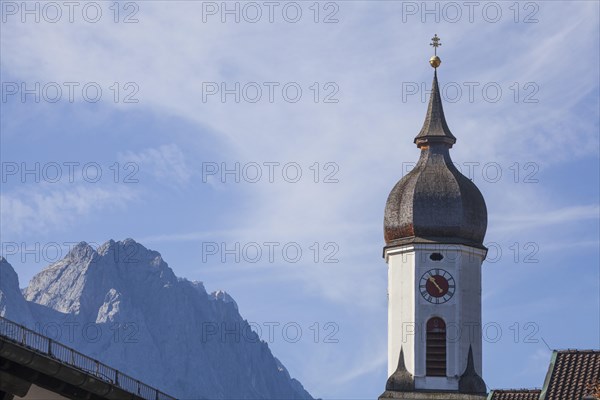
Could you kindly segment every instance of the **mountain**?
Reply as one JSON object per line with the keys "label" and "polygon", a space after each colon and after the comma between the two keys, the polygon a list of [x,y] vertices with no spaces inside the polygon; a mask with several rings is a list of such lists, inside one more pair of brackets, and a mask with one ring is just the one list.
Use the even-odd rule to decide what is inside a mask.
{"label": "mountain", "polygon": [[84,242],[77,245],[61,260],[50,265],[33,277],[28,287],[21,292],[16,274],[8,262],[0,257],[0,315],[30,327],[167,393],[183,399],[313,399],[299,382],[291,377],[284,367],[242,317],[234,300],[224,291],[207,293],[202,283],[176,277],[159,253],[148,249],[131,239],[121,241],[109,241],[96,250]]}
{"label": "mountain", "polygon": [[18,276],[10,264],[2,257],[0,257],[0,316],[4,316],[8,319],[15,321],[27,326],[33,326],[35,321],[33,317],[28,303],[24,298],[19,288]]}

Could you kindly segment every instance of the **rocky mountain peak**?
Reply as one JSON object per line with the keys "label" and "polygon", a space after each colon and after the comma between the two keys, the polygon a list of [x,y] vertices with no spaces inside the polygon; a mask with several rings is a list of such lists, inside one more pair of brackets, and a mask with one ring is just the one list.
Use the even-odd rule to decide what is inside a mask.
{"label": "rocky mountain peak", "polygon": [[33,318],[27,303],[23,297],[19,286],[19,282],[17,274],[9,262],[5,258],[0,256],[0,316],[4,316],[8,318],[16,319],[18,323],[31,326],[34,322]]}
{"label": "rocky mountain peak", "polygon": [[84,260],[91,259],[96,253],[92,246],[91,246],[86,242],[80,242],[72,248],[70,250],[64,259],[77,260]]}
{"label": "rocky mountain peak", "polygon": [[[34,277],[21,295],[16,274],[5,260],[0,259],[0,314],[5,315],[20,323],[69,327],[73,324],[81,329],[75,342],[68,345],[179,398],[244,399],[272,398],[305,399],[312,398],[273,355],[265,342],[261,340],[239,313],[236,302],[224,290],[207,294],[202,282],[178,278],[158,252],[148,249],[131,238],[121,241],[110,240],[95,250],[83,241],[73,248],[65,258],[48,266]],[[90,324],[100,333],[97,339],[89,339]],[[64,337],[71,335],[65,330]],[[225,335],[224,327],[230,329]]]}

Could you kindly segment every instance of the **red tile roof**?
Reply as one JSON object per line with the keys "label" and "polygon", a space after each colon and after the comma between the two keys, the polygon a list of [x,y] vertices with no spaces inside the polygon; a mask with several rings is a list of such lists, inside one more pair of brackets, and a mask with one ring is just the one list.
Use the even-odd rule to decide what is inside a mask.
{"label": "red tile roof", "polygon": [[589,395],[592,391],[592,386],[600,389],[600,350],[562,350],[554,353],[545,382],[543,392],[539,400],[581,400],[584,396]]}
{"label": "red tile roof", "polygon": [[529,390],[525,389],[511,390],[493,390],[488,397],[488,400],[577,400],[600,399],[600,350],[563,350],[554,351],[542,390]]}
{"label": "red tile roof", "polygon": [[530,390],[524,389],[514,390],[493,390],[487,400],[539,400],[541,390]]}

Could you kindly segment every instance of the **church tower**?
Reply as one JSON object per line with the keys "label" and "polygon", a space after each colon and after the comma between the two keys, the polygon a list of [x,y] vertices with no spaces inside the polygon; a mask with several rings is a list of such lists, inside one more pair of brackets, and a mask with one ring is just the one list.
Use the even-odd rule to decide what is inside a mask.
{"label": "church tower", "polygon": [[420,158],[415,167],[394,186],[387,200],[384,219],[384,257],[388,265],[388,378],[386,390],[379,399],[464,399],[474,400],[485,399],[486,386],[482,378],[481,267],[488,251],[483,244],[487,226],[487,209],[482,195],[473,182],[458,171],[450,158],[450,150],[456,141],[445,120],[436,70],[442,63],[436,52],[441,40],[435,35],[431,42],[436,54],[429,60],[434,72],[431,95],[424,124],[414,141],[420,152]]}

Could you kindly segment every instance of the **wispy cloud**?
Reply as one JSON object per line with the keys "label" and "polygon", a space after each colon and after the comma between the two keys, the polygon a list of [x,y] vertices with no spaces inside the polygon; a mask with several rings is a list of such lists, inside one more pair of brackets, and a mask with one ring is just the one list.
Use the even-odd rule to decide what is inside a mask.
{"label": "wispy cloud", "polygon": [[99,187],[89,187],[79,186],[70,188],[64,187],[41,191],[37,188],[16,191],[6,194],[0,194],[0,217],[2,221],[2,233],[5,240],[26,232],[31,235],[37,233],[44,233],[50,231],[64,231],[77,222],[93,213],[104,211],[112,208],[125,206],[137,197],[135,191],[123,186],[116,189],[111,189]]}
{"label": "wispy cloud", "polygon": [[348,383],[376,370],[387,364],[386,346],[381,346],[381,348],[367,354],[364,354],[362,360],[355,364],[352,364],[357,366],[348,370],[336,378],[335,383],[339,385]]}
{"label": "wispy cloud", "polygon": [[[134,81],[140,86],[138,105],[106,102],[107,107],[154,116],[157,120],[173,118],[193,125],[193,133],[133,130],[127,139],[139,145],[112,143],[121,150],[121,161],[136,161],[159,182],[192,189],[199,184],[196,156],[200,149],[208,151],[212,160],[298,162],[303,166],[304,179],[295,185],[287,182],[237,186],[234,194],[215,183],[203,186],[213,197],[194,192],[183,203],[152,209],[127,207],[135,226],[135,219],[168,212],[189,226],[163,228],[135,237],[158,248],[204,240],[267,241],[335,241],[340,247],[339,265],[307,265],[257,275],[256,268],[231,268],[229,281],[243,291],[245,283],[262,279],[264,290],[290,279],[325,304],[343,305],[359,313],[385,312],[385,265],[381,258],[381,226],[384,200],[402,172],[402,163],[417,161],[419,151],[411,143],[421,126],[427,105],[418,96],[402,103],[402,82],[416,82],[430,87],[432,70],[427,66],[429,37],[437,30],[444,41],[440,82],[479,82],[475,102],[444,103],[448,121],[458,141],[451,153],[455,161],[499,162],[506,169],[514,162],[532,161],[548,167],[583,159],[598,152],[597,97],[597,2],[540,2],[539,24],[514,24],[512,15],[495,24],[461,23],[402,23],[401,2],[339,2],[341,23],[256,24],[199,23],[201,2],[142,2],[139,24],[113,24],[109,19],[97,24],[4,24],[2,33],[3,71],[22,81],[98,81],[105,89],[118,82]],[[75,225],[84,217],[119,205],[128,206],[138,197],[134,188],[123,186],[116,190],[97,186],[62,190],[2,193],[2,232],[6,233],[52,231]],[[479,184],[484,192],[490,213],[489,234],[513,236],[529,230],[536,239],[551,226],[598,220],[599,207],[570,193],[549,194],[543,183],[534,187]],[[304,90],[304,99],[296,104],[284,101],[279,90],[275,103],[221,102],[219,95],[202,102],[202,83],[271,82],[298,82]],[[381,364],[384,352],[361,343],[346,359],[346,364],[360,365],[339,379],[350,388],[363,390],[359,377]],[[309,165],[334,161],[339,167],[339,184],[315,183]],[[334,81],[339,87],[339,103],[314,103],[309,87]],[[523,96],[523,85],[532,81],[539,86],[538,103],[514,102],[511,86],[517,82]],[[505,93],[498,103],[483,101],[481,87],[488,82],[499,82]],[[190,211],[207,207],[214,215],[213,221],[196,220]],[[168,261],[192,266],[183,273],[210,273],[180,259]],[[204,149],[208,134],[218,143],[219,147]],[[332,378],[321,372],[311,382]],[[28,112],[10,117],[30,119]],[[352,389],[338,391],[347,397]],[[11,147],[20,147],[16,138]]]}
{"label": "wispy cloud", "polygon": [[581,206],[570,206],[541,212],[525,214],[516,214],[504,216],[496,215],[492,215],[490,219],[490,223],[495,231],[519,232],[525,230],[531,230],[543,228],[554,225],[563,225],[563,226],[585,220],[596,220],[600,219],[600,205],[583,205]]}
{"label": "wispy cloud", "polygon": [[[547,372],[550,361],[552,355],[552,351],[548,349],[544,347],[538,349],[534,352],[528,356],[525,366],[521,371],[521,375],[531,375],[531,371],[535,371],[540,374]],[[536,384],[537,387],[541,387],[544,382],[541,382]]]}
{"label": "wispy cloud", "polygon": [[181,149],[175,144],[169,144],[160,146],[156,148],[150,148],[144,149],[138,152],[129,151],[119,154],[120,161],[124,163],[133,163],[143,173],[148,173],[153,176],[160,182],[175,185],[183,185],[189,182],[193,171],[188,167],[185,156]]}

